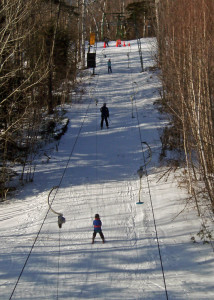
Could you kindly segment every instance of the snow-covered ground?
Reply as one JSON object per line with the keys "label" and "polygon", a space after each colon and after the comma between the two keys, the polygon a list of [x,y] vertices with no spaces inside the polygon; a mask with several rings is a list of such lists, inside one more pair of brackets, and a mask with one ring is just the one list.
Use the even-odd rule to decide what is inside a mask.
{"label": "snow-covered ground", "polygon": [[[193,205],[180,214],[186,204],[187,192],[178,186],[180,172],[170,173],[167,181],[165,176],[161,177],[167,169],[159,161],[161,146],[159,132],[167,123],[153,104],[158,98],[160,83],[155,73],[149,70],[155,63],[152,58],[153,51],[153,39],[144,39],[142,43],[143,58],[146,71],[142,73],[136,40],[131,42],[131,47],[116,47],[114,42],[110,42],[110,47],[103,49],[103,43],[98,43],[96,76],[87,76],[86,86],[87,90],[79,103],[75,102],[67,106],[67,115],[70,120],[66,134],[62,137],[57,151],[52,149],[49,160],[42,158],[38,159],[34,181],[22,187],[13,199],[0,205],[0,299],[108,299],[115,300],[144,299],[148,300],[175,299],[214,299],[214,259],[211,244],[191,243],[191,237],[199,231],[201,224]],[[102,244],[99,235],[92,246],[91,241],[93,229],[92,224],[95,212],[101,215],[106,243]],[[139,197],[140,181],[136,170],[148,160],[148,147],[142,142],[146,142],[152,150],[152,160],[147,166],[147,175],[143,175],[140,199],[143,204],[137,204]],[[110,129],[100,130],[100,108],[105,101],[110,111]],[[67,222],[59,230],[56,214],[49,210],[47,199],[50,189],[57,185],[61,185],[52,192],[50,199],[54,210],[63,214]],[[107,61],[111,58],[113,74],[107,74]],[[133,98],[133,111],[131,98]]]}

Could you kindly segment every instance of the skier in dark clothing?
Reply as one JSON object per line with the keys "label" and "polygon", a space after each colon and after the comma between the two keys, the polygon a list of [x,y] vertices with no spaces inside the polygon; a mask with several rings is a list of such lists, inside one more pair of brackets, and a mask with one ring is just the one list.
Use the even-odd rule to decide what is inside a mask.
{"label": "skier in dark clothing", "polygon": [[109,126],[108,122],[109,114],[109,110],[106,106],[106,104],[105,102],[101,108],[100,107],[101,115],[101,130],[103,127],[103,125],[104,119],[106,124],[107,129]]}
{"label": "skier in dark clothing", "polygon": [[101,238],[104,244],[105,241],[104,236],[102,232],[101,225],[102,227],[102,222],[101,222],[99,214],[95,214],[95,220],[93,222],[94,230],[92,240],[92,244],[93,244],[97,233],[99,233]]}
{"label": "skier in dark clothing", "polygon": [[107,47],[109,47],[108,43],[109,41],[110,40],[106,37],[104,40],[104,42],[105,42]]}

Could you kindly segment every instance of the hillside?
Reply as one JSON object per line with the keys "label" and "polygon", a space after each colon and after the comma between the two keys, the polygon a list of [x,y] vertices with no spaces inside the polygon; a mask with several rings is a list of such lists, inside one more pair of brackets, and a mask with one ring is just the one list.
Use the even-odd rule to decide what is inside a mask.
{"label": "hillside", "polygon": [[[0,222],[1,243],[0,248],[0,299],[113,299],[144,299],[148,300],[177,299],[203,299],[210,300],[214,298],[213,280],[214,272],[213,250],[210,244],[204,244],[195,236],[201,227],[201,221],[198,217],[194,205],[190,203],[186,206],[188,195],[185,189],[181,187],[182,169],[168,171],[167,163],[160,162],[161,145],[160,134],[168,120],[157,109],[154,103],[159,97],[160,82],[155,71],[149,69],[155,65],[152,54],[154,50],[154,39],[142,39],[142,47],[145,72],[141,72],[140,60],[136,41],[131,41],[130,47],[115,47],[115,42],[110,42],[108,47],[104,49],[102,43],[98,43],[96,76],[91,76],[91,70],[85,73],[85,83],[86,91],[81,100],[77,99],[65,106],[69,120],[68,130],[61,140],[57,151],[53,149],[49,152],[50,159],[48,161],[43,157],[38,158],[33,182],[24,186],[10,201],[1,203]],[[102,244],[98,235],[95,244],[91,244],[93,229],[92,224],[95,213],[99,213],[101,217],[106,243]],[[105,101],[110,111],[110,127],[100,130],[100,108]],[[48,193],[53,186],[59,186],[51,195],[52,208],[67,219],[60,230],[57,224],[57,215],[50,211],[47,202]],[[137,173],[140,167],[147,163],[141,182]],[[107,74],[107,59],[112,61],[112,74]],[[197,244],[191,241],[192,236],[196,238]]]}

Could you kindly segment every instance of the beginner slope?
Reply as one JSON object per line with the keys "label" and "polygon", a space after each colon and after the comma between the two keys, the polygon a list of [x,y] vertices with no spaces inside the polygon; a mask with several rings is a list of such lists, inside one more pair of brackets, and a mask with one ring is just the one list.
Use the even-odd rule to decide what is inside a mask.
{"label": "beginner slope", "polygon": [[[110,47],[103,49],[103,44],[99,42],[97,50],[97,67],[95,76],[86,75],[84,84],[85,92],[81,99],[74,101],[65,107],[70,121],[68,130],[61,140],[58,149],[50,152],[51,160],[38,159],[34,182],[23,187],[12,201],[1,204],[0,221],[1,244],[0,249],[0,299],[48,299],[104,299],[119,300],[144,299],[148,300],[177,299],[214,299],[213,279],[214,273],[213,251],[210,245],[195,244],[191,243],[191,236],[201,227],[195,211],[179,214],[185,205],[185,201],[188,196],[185,190],[178,188],[178,178],[180,173],[169,174],[167,182],[162,176],[167,169],[159,163],[159,157],[161,150],[160,131],[167,123],[152,104],[159,98],[160,83],[155,72],[148,68],[155,65],[152,55],[155,41],[151,39],[142,39],[142,48],[145,72],[141,72],[137,41],[132,41],[130,47],[115,47],[115,42],[109,43]],[[106,241],[103,245],[98,234],[93,245],[91,244],[93,229],[92,223],[95,213],[99,213],[103,224],[102,228]],[[63,214],[67,222],[59,229],[57,223],[57,215],[48,209],[47,196],[52,186],[60,186],[50,195],[53,209]],[[100,129],[100,108],[105,101],[110,111],[110,123],[109,128]],[[141,189],[137,170],[150,159],[147,143],[152,151],[151,161],[144,170]],[[112,63],[112,74],[108,74],[107,67],[108,58]],[[138,205],[139,197],[143,204]]]}

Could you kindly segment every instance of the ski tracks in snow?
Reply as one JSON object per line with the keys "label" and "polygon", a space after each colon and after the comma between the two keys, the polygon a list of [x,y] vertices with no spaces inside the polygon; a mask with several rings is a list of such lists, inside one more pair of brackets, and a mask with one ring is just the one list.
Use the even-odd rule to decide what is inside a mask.
{"label": "ski tracks in snow", "polygon": [[[53,208],[57,211],[62,212],[66,219],[62,229],[58,229],[56,215],[49,213],[43,227],[35,248],[16,290],[15,299],[29,300],[44,299],[70,299],[143,300],[165,300],[166,298],[151,207],[150,196],[154,197],[157,210],[164,220],[164,201],[163,196],[159,197],[161,187],[156,185],[156,178],[152,174],[142,179],[141,200],[144,204],[138,204],[140,184],[136,170],[145,163],[142,154],[142,142],[146,141],[152,149],[153,157],[151,173],[156,169],[157,159],[160,146],[158,130],[162,125],[154,111],[153,101],[158,97],[159,82],[148,72],[141,73],[139,54],[136,41],[132,41],[130,49],[125,47],[117,48],[111,45],[104,53],[101,43],[97,48],[97,76],[88,83],[88,91],[79,102],[74,102],[68,110],[70,121],[68,130],[60,142],[58,152],[53,154],[49,163],[38,166],[35,180],[20,198],[27,198],[21,206],[21,200],[15,203],[12,210],[3,206],[4,213],[0,215],[3,226],[2,235],[5,246],[1,247],[1,285],[0,298],[7,299],[20,270],[23,262],[47,210],[46,200],[49,188],[58,184],[59,180],[63,179],[53,202]],[[158,228],[165,261],[168,267],[178,267],[175,262],[177,254],[175,247],[173,247],[174,254],[169,255],[164,244],[169,229],[159,216],[158,221],[163,223]],[[95,213],[99,213],[101,217],[106,243],[102,244],[100,237],[96,237],[95,244],[91,244],[93,229],[92,223]],[[110,111],[110,128],[100,131],[100,108],[105,101]],[[176,286],[173,268],[171,272],[171,286],[176,288],[174,299],[190,299],[181,281]],[[142,47],[145,67],[153,66],[149,42],[145,40]],[[111,57],[113,74],[107,74],[107,61]],[[134,111],[130,97],[134,97]],[[130,59],[128,67],[127,51]],[[10,221],[14,222],[13,226],[9,225]],[[152,194],[148,185],[152,188]]]}

